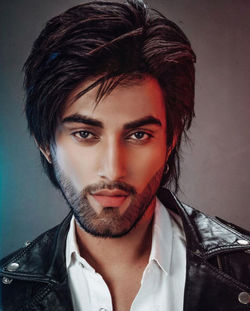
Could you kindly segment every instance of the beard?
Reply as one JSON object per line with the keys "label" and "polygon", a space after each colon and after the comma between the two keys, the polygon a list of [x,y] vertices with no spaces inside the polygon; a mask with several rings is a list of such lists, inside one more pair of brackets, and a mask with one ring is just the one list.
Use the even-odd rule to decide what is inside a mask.
{"label": "beard", "polygon": [[[164,169],[164,167],[160,168],[154,175],[141,193],[137,193],[136,189],[132,186],[124,182],[119,181],[109,182],[100,182],[86,186],[81,192],[75,190],[70,178],[66,176],[53,156],[53,164],[55,175],[60,186],[61,191],[69,206],[77,222],[83,230],[96,237],[111,238],[116,238],[121,237],[129,233],[137,224],[143,216],[153,200],[160,185]],[[91,206],[88,196],[97,191],[103,190],[106,189],[112,190],[117,189],[127,192],[129,197],[129,203],[123,214],[121,214],[118,207],[102,207],[99,213]]]}

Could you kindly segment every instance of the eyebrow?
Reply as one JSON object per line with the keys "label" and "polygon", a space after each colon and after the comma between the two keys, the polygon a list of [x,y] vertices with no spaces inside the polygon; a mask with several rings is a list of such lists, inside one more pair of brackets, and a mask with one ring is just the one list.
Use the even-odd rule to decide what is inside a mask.
{"label": "eyebrow", "polygon": [[[79,114],[74,114],[72,115],[67,117],[62,120],[62,123],[80,123],[89,125],[103,129],[105,127],[104,126],[103,122],[93,118]],[[155,125],[162,126],[162,124],[160,120],[159,119],[152,116],[146,116],[144,117],[139,119],[125,124],[122,128],[126,130],[133,129],[146,125]]]}
{"label": "eyebrow", "polygon": [[161,121],[159,119],[152,116],[147,116],[142,118],[128,123],[124,125],[124,129],[128,130],[129,129],[133,129],[146,125],[155,125],[162,126]]}
{"label": "eyebrow", "polygon": [[89,125],[101,128],[103,129],[104,127],[103,123],[100,121],[96,119],[79,114],[74,114],[72,115],[67,117],[62,120],[62,123],[80,123]]}

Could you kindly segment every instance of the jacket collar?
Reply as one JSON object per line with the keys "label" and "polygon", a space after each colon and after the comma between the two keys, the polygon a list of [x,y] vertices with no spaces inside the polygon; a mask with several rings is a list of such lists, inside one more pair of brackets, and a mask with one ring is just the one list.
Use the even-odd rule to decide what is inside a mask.
{"label": "jacket collar", "polygon": [[[0,275],[15,279],[39,281],[49,283],[61,283],[67,276],[65,260],[65,251],[66,239],[72,213],[69,214],[60,225],[44,233],[26,247],[7,257],[7,259],[2,261],[0,265]],[[225,252],[229,252],[233,250],[246,249],[250,249],[250,241],[249,236],[239,232],[214,218],[208,216],[190,207],[179,202],[178,200],[169,190],[161,188],[158,192],[157,195],[160,200],[166,207],[171,209],[181,217],[186,237],[187,246],[187,250],[200,257],[207,258]],[[14,271],[8,271],[8,266],[12,263],[18,263],[18,268]],[[241,244],[243,240],[246,244]]]}
{"label": "jacket collar", "polygon": [[239,231],[240,228],[220,220],[217,218],[208,216],[201,212],[187,205],[182,203],[167,189],[161,188],[157,194],[158,197],[164,205],[172,210],[181,217],[186,237],[187,249],[199,256],[204,258],[208,258],[218,254],[235,250],[246,249],[250,249],[250,243],[249,232],[245,231],[246,230]]}

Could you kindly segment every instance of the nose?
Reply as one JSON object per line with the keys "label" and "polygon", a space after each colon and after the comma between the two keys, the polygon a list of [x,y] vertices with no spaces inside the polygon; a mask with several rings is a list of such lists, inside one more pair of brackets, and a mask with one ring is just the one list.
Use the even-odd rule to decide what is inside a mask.
{"label": "nose", "polygon": [[122,179],[126,174],[126,169],[125,165],[126,159],[126,153],[121,143],[115,139],[114,138],[107,141],[108,142],[102,144],[102,149],[100,153],[100,164],[98,172],[98,175],[104,179],[108,180],[109,181],[117,181]]}

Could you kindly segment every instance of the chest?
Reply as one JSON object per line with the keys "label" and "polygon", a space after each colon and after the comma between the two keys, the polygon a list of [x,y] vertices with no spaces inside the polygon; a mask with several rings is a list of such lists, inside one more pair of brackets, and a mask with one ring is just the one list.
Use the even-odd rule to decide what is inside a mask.
{"label": "chest", "polygon": [[135,298],[139,292],[140,289],[141,275],[133,275],[129,274],[121,280],[118,279],[113,282],[108,284],[109,289],[112,302],[113,311],[127,311],[131,310],[131,307]]}
{"label": "chest", "polygon": [[183,271],[179,270],[181,279],[175,274],[175,277],[169,276],[162,270],[156,262],[152,262],[143,270],[136,270],[132,268],[125,274],[121,274],[118,278],[103,278],[100,274],[84,269],[79,270],[75,267],[71,267],[69,273],[69,282],[74,308],[75,311],[91,310],[124,311],[137,311],[141,310],[148,311],[156,310],[161,311],[166,310],[179,311],[183,311],[183,302],[185,278],[185,266],[183,266]]}

